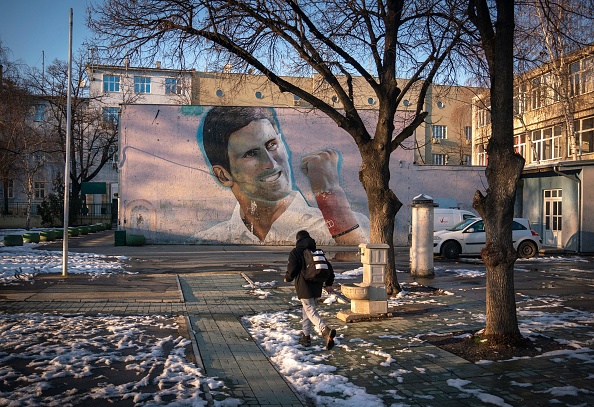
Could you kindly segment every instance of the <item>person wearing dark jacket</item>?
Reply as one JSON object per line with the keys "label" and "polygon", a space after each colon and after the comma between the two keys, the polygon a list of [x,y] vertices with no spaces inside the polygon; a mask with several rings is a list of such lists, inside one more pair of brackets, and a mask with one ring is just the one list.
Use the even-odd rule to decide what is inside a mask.
{"label": "person wearing dark jacket", "polygon": [[296,246],[289,254],[287,270],[283,281],[288,282],[295,281],[296,293],[302,304],[303,309],[302,328],[302,332],[299,343],[305,346],[311,346],[311,333],[314,327],[318,329],[326,343],[326,349],[331,350],[334,345],[334,338],[336,334],[336,330],[328,327],[319,315],[316,305],[317,299],[321,297],[324,284],[328,293],[333,292],[334,273],[331,265],[328,261],[328,266],[330,270],[330,276],[325,282],[316,282],[305,280],[303,276],[303,271],[305,268],[304,250],[316,251],[316,243],[306,230],[300,230],[296,236]]}

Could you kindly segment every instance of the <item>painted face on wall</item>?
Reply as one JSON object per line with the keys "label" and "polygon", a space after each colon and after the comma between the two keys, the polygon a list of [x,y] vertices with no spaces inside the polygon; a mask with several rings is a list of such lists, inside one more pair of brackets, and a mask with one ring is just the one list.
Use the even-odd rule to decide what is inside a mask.
{"label": "painted face on wall", "polygon": [[231,134],[228,145],[228,151],[230,166],[230,175],[237,191],[249,198],[255,200],[278,201],[292,192],[291,177],[291,172],[288,153],[280,134],[278,134],[267,119],[253,121],[246,126]]}

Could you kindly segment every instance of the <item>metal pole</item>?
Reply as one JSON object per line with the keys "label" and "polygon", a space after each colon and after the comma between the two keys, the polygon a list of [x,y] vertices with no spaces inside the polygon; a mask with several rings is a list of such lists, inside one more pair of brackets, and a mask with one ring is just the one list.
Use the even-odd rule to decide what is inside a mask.
{"label": "metal pole", "polygon": [[64,192],[64,229],[63,234],[63,259],[62,276],[68,276],[68,228],[69,206],[69,192],[70,170],[70,150],[71,128],[71,96],[72,92],[71,87],[72,61],[72,40],[73,18],[73,9],[70,7],[69,16],[69,33],[68,56],[68,75],[67,98],[67,112],[65,158]]}

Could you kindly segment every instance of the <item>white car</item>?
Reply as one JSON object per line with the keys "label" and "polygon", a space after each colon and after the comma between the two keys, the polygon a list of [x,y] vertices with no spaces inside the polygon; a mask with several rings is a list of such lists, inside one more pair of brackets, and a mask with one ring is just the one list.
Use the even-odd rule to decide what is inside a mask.
{"label": "white car", "polygon": [[[434,254],[440,255],[450,259],[455,259],[462,255],[479,255],[486,242],[486,233],[484,229],[484,221],[480,218],[468,219],[447,230],[438,231],[434,232]],[[513,218],[512,232],[513,246],[517,251],[519,256],[523,258],[529,258],[537,256],[542,246],[542,240],[538,233],[532,230],[528,220],[524,218]]]}

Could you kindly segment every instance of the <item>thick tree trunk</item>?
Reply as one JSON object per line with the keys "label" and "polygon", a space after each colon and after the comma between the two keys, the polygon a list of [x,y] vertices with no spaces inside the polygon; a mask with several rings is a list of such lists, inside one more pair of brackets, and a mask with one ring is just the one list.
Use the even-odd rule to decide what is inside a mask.
{"label": "thick tree trunk", "polygon": [[483,335],[489,338],[491,344],[504,344],[513,345],[522,339],[518,326],[516,311],[514,281],[514,267],[517,257],[517,253],[513,247],[512,232],[512,226],[516,184],[519,178],[523,164],[523,158],[507,151],[494,154],[487,171],[489,183],[488,196],[483,196],[479,193],[475,194],[474,205],[483,217],[487,236],[487,243],[481,254],[486,266],[487,273],[486,280],[486,327]]}
{"label": "thick tree trunk", "polygon": [[494,9],[490,7],[486,0],[475,0],[470,3],[471,18],[479,31],[484,52],[489,68],[491,84],[490,92],[491,112],[491,136],[487,149],[489,162],[485,171],[489,186],[485,196],[479,191],[475,194],[473,206],[485,220],[486,245],[481,254],[486,266],[487,277],[486,298],[486,324],[484,335],[489,338],[491,344],[503,344],[516,345],[522,338],[517,323],[514,283],[514,266],[517,255],[512,242],[512,226],[516,188],[525,160],[514,152],[513,134],[513,79],[514,2],[506,0],[495,0],[497,21],[492,21]]}
{"label": "thick tree trunk", "polygon": [[395,263],[394,246],[394,233],[395,217],[402,204],[389,187],[390,174],[389,169],[389,153],[376,149],[374,143],[370,144],[361,150],[363,162],[359,175],[360,180],[366,192],[369,207],[370,221],[370,242],[388,244],[390,247],[388,251],[388,262],[385,274],[385,282],[388,297],[402,291],[397,279]]}

